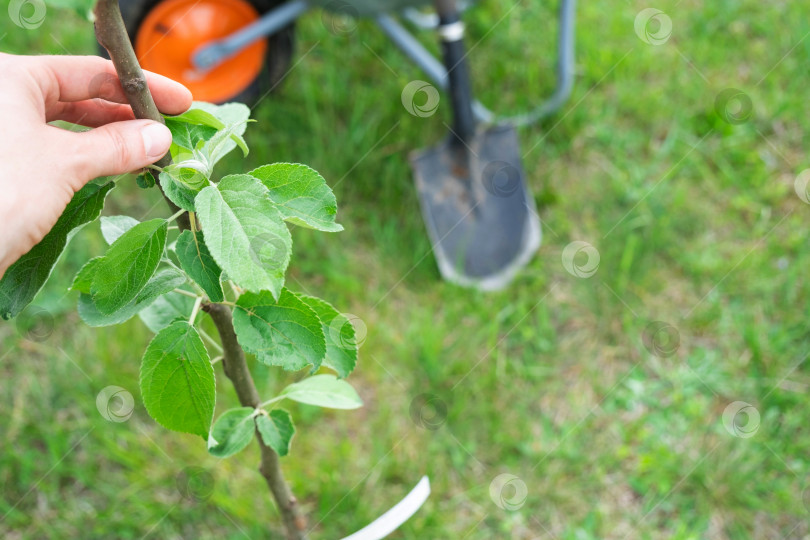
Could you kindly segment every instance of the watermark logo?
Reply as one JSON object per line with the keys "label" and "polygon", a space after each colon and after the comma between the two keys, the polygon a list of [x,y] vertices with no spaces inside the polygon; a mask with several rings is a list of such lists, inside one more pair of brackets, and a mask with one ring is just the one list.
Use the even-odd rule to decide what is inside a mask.
{"label": "watermark logo", "polygon": [[213,494],[215,482],[212,474],[207,469],[200,467],[192,466],[187,467],[180,471],[176,478],[176,487],[183,498],[191,501],[200,502],[207,501]]}
{"label": "watermark logo", "polygon": [[[332,341],[342,348],[348,350],[358,349],[364,344],[367,334],[367,328],[363,320],[359,317],[350,313],[344,313],[333,319],[329,326],[329,335]],[[353,327],[354,332],[350,331]]]}
{"label": "watermark logo", "polygon": [[119,423],[124,422],[130,418],[134,410],[134,399],[131,393],[119,386],[106,386],[98,395],[96,401],[97,408],[102,417],[109,421]]}
{"label": "watermark logo", "polygon": [[512,511],[516,511],[523,507],[528,495],[528,490],[526,485],[520,478],[515,475],[507,473],[499,474],[491,483],[489,490],[490,497],[494,504],[503,510]]}
{"label": "watermark logo", "polygon": [[794,189],[798,197],[805,203],[810,204],[810,191],[807,190],[810,186],[810,169],[805,169],[798,174],[794,182]]}
{"label": "watermark logo", "polygon": [[738,89],[732,88],[727,88],[716,95],[714,106],[715,111],[725,122],[731,125],[739,125],[748,121],[752,115],[753,109],[753,103],[750,97],[744,92]]}
{"label": "watermark logo", "polygon": [[671,35],[673,26],[671,18],[662,11],[655,8],[646,8],[638,13],[634,22],[634,29],[637,36],[645,43],[656,46],[661,45],[667,42]]}
{"label": "watermark logo", "polygon": [[94,76],[90,81],[88,89],[90,96],[93,96],[93,101],[100,106],[109,109],[116,108],[120,105],[114,100],[122,92],[120,83],[118,77],[108,72],[101,72]]}
{"label": "watermark logo", "polygon": [[359,12],[352,4],[343,0],[335,0],[325,4],[322,15],[322,22],[325,28],[335,35],[349,35],[356,31],[358,24]]}
{"label": "watermark logo", "polygon": [[438,430],[445,422],[448,414],[448,408],[446,402],[434,394],[424,393],[415,397],[410,404],[409,412],[412,420],[418,427],[432,431]]}
{"label": "watermark logo", "polygon": [[486,165],[483,171],[482,178],[483,185],[488,192],[498,197],[508,197],[517,191],[521,182],[521,173],[515,166],[503,161],[492,161]]}
{"label": "watermark logo", "polygon": [[664,359],[673,356],[678,350],[680,343],[680,335],[677,329],[672,325],[662,321],[653,321],[647,325],[642,334],[642,340],[645,347],[650,353],[659,358]]}
{"label": "watermark logo", "polygon": [[11,0],[8,7],[8,14],[14,24],[23,29],[37,29],[42,25],[45,19],[47,10],[44,0]]}
{"label": "watermark logo", "polygon": [[251,238],[249,247],[249,251],[251,259],[257,266],[273,271],[285,268],[289,260],[289,251],[284,239],[280,235],[270,231],[266,231]]}
{"label": "watermark logo", "polygon": [[583,241],[574,241],[567,245],[562,252],[562,263],[567,272],[572,275],[579,278],[589,278],[595,274],[598,269],[600,262],[600,256],[598,251],[595,247],[588,243]]}
{"label": "watermark logo", "polygon": [[748,403],[740,401],[736,401],[729,404],[725,409],[723,413],[723,424],[725,428],[731,435],[741,438],[750,438],[754,436],[758,430],[760,425],[760,413],[754,406]]}
{"label": "watermark logo", "polygon": [[440,101],[440,96],[439,92],[434,86],[427,82],[420,80],[415,80],[407,84],[403,90],[401,97],[402,104],[407,111],[412,115],[421,118],[431,117],[438,109]]}
{"label": "watermark logo", "polygon": [[35,342],[44,342],[53,334],[55,323],[53,315],[47,310],[41,307],[34,305],[29,305],[16,317],[16,328],[19,335],[25,339]]}

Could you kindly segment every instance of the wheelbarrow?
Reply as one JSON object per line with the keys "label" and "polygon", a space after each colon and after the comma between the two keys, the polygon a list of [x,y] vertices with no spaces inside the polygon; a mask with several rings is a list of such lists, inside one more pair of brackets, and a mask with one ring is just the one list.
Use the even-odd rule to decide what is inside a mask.
{"label": "wheelbarrow", "polygon": [[[560,0],[556,90],[532,112],[514,118],[499,118],[472,96],[461,13],[468,5],[457,6],[453,0],[120,0],[124,20],[142,66],[184,83],[198,100],[215,102],[242,101],[251,104],[277,86],[288,72],[292,59],[295,19],[316,7],[344,16],[373,18],[382,32],[440,88],[448,93],[454,118],[446,138],[434,147],[410,154],[423,217],[441,275],[448,281],[485,290],[502,289],[531,258],[541,244],[541,229],[533,197],[527,188],[515,127],[534,123],[558,110],[570,95],[573,78],[574,0]],[[442,60],[436,59],[402,23],[403,18],[416,27],[434,29],[441,40]],[[418,86],[416,91],[435,90],[427,83]],[[433,13],[422,8],[432,5]]]}

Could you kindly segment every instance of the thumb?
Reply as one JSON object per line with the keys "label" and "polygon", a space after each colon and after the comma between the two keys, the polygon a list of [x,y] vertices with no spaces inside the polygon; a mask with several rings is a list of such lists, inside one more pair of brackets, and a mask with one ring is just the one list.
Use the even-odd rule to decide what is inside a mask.
{"label": "thumb", "polygon": [[102,176],[109,176],[125,174],[144,167],[158,160],[168,152],[172,140],[171,133],[167,127],[157,122],[146,120],[130,120],[111,123],[82,133],[71,133],[71,136],[78,138],[77,150],[78,172],[80,177],[90,179]]}

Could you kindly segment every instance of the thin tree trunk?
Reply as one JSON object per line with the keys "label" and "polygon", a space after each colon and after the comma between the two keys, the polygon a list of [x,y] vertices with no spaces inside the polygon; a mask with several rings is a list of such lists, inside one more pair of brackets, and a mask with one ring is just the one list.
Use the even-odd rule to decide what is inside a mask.
{"label": "thin tree trunk", "polygon": [[[96,37],[100,45],[106,49],[112,61],[119,79],[136,118],[153,120],[165,124],[162,116],[158,110],[147,84],[145,76],[138,61],[127,33],[121,14],[118,0],[98,0],[94,10],[96,19],[94,24]],[[183,230],[190,227],[188,214],[184,214],[177,219],[178,224]],[[172,156],[168,153],[155,164],[163,168],[172,163]],[[173,202],[166,198],[167,203],[174,214],[180,210]],[[162,190],[158,182],[158,187]]]}
{"label": "thin tree trunk", "polygon": [[[145,77],[132,47],[121,16],[118,0],[98,0],[95,9],[95,29],[97,40],[108,52],[129,102],[137,119],[148,119],[164,123],[146,83]],[[223,347],[223,365],[226,376],[231,380],[242,406],[257,408],[261,401],[246,362],[244,353],[236,338],[230,309],[222,304],[211,303],[203,306],[203,310],[209,313],[219,333]],[[299,505],[284,478],[276,451],[265,445],[257,432],[257,440],[261,450],[261,464],[259,469],[274,497],[283,519],[287,540],[307,540],[307,523]],[[190,227],[187,213],[177,220],[181,230]],[[156,165],[163,167],[171,163],[171,157],[168,153]],[[167,198],[167,202],[174,212],[180,210]]]}
{"label": "thin tree trunk", "polygon": [[[232,382],[242,405],[255,408],[260,405],[260,398],[247,366],[244,353],[237,340],[232,321],[232,313],[226,305],[213,303],[203,306],[203,310],[209,313],[222,339],[224,371]],[[306,540],[307,523],[299,505],[284,478],[277,453],[271,447],[264,445],[257,432],[257,438],[261,451],[261,461],[260,470],[274,496],[279,507],[287,530],[288,538],[292,540]]]}

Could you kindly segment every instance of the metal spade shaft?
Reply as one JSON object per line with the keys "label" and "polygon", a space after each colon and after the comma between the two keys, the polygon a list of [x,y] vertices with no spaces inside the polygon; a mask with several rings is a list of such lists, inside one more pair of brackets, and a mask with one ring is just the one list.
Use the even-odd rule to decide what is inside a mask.
{"label": "metal spade shaft", "polygon": [[469,70],[466,59],[466,51],[463,40],[464,32],[464,26],[460,19],[455,0],[435,0],[435,5],[439,18],[439,32],[444,62],[448,70],[448,86],[453,112],[453,136],[459,144],[464,145],[475,135],[475,119],[472,103],[472,93]]}

